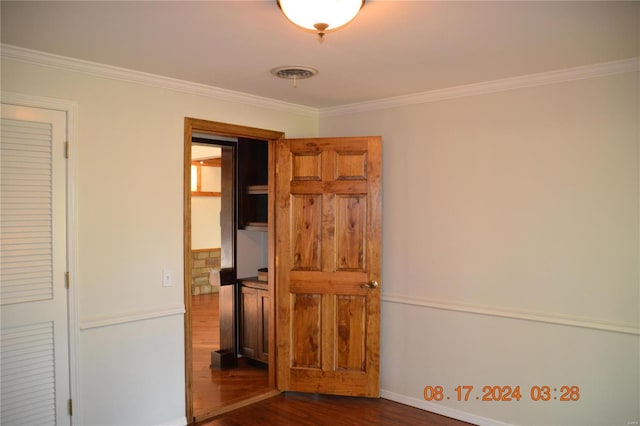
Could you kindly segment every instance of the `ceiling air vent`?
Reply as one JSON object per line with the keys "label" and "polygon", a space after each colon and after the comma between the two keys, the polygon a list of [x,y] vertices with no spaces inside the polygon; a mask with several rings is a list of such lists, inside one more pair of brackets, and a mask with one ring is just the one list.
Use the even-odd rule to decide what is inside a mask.
{"label": "ceiling air vent", "polygon": [[289,79],[293,80],[293,84],[294,88],[297,87],[297,80],[310,78],[318,74],[318,70],[310,67],[298,66],[281,66],[283,67],[278,67],[271,70],[271,73],[277,77],[285,79]]}

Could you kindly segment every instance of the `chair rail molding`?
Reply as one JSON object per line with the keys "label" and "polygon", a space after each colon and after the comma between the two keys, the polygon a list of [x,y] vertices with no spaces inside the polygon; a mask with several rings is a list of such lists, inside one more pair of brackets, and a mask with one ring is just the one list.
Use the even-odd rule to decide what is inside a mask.
{"label": "chair rail molding", "polygon": [[546,323],[558,325],[578,327],[603,331],[635,335],[640,335],[640,326],[636,324],[608,321],[590,318],[577,317],[561,314],[515,309],[508,309],[499,307],[460,303],[460,302],[412,297],[400,295],[387,294],[382,296],[383,302],[433,309],[453,311],[466,313]]}
{"label": "chair rail molding", "polygon": [[184,304],[175,304],[177,305],[166,306],[141,310],[116,313],[82,319],[80,322],[80,330],[87,330],[97,328],[106,327],[133,322],[160,318],[177,315],[182,315],[186,312]]}

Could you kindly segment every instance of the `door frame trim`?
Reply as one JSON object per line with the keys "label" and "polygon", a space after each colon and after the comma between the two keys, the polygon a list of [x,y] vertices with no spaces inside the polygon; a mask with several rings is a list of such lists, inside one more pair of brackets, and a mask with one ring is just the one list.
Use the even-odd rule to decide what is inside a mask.
{"label": "door frame trim", "polygon": [[78,106],[76,101],[31,95],[13,92],[2,91],[0,95],[1,103],[12,105],[61,111],[66,114],[67,143],[69,147],[66,165],[66,206],[67,271],[69,275],[69,287],[67,291],[68,329],[69,373],[70,399],[74,401],[74,413],[70,418],[71,425],[82,424],[80,395],[78,391],[79,367],[79,295],[77,255],[78,251],[77,242],[77,195],[76,191],[77,181],[77,115]]}
{"label": "door frame trim", "polygon": [[187,421],[191,424],[194,418],[193,407],[193,367],[191,324],[192,317],[191,308],[191,236],[191,146],[193,133],[204,133],[216,136],[241,137],[265,140],[269,145],[269,159],[268,236],[268,282],[272,283],[269,287],[269,295],[271,303],[268,332],[269,338],[269,360],[268,364],[269,378],[269,385],[273,389],[264,395],[248,399],[240,403],[234,403],[227,407],[223,406],[218,410],[210,412],[211,417],[258,401],[261,397],[265,398],[270,397],[277,393],[276,372],[275,316],[276,286],[277,281],[275,255],[275,143],[284,138],[284,132],[276,131],[187,117],[184,120],[183,197],[183,221],[184,295],[185,314],[184,319],[185,351],[185,393],[186,415]]}

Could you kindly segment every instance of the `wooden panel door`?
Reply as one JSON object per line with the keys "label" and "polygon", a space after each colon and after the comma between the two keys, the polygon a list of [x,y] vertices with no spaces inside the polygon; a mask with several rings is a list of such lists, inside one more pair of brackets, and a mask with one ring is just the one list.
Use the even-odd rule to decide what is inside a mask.
{"label": "wooden panel door", "polygon": [[278,388],[284,390],[356,396],[379,397],[379,362],[381,247],[381,139],[377,137],[351,137],[353,138],[279,140],[277,147],[276,229],[277,299],[277,360]]}

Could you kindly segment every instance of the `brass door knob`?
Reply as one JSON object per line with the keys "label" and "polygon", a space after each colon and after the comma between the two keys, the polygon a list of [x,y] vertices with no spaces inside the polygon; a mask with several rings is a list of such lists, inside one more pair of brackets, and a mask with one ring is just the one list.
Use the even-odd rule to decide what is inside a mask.
{"label": "brass door knob", "polygon": [[379,285],[377,281],[371,281],[368,283],[363,284],[359,287],[363,288],[374,289],[378,287]]}

